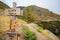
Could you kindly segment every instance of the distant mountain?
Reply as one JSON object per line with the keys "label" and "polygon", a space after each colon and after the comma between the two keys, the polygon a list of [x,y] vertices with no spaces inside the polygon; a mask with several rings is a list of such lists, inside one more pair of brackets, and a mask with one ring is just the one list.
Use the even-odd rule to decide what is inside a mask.
{"label": "distant mountain", "polygon": [[60,15],[57,14],[52,12],[53,11],[50,11],[47,9],[39,7],[34,5],[29,5],[31,6],[23,7],[18,7],[21,8],[24,10],[24,17],[28,18],[29,19],[35,21],[33,20],[37,21],[35,20],[47,21],[51,21],[60,20]]}
{"label": "distant mountain", "polygon": [[[42,20],[45,21],[45,20],[48,20],[48,21],[60,20],[60,15],[56,14],[51,11],[50,11],[47,9],[36,6],[38,6],[32,5],[25,8],[24,12],[27,12],[27,13],[25,13],[26,15],[27,13],[29,14],[29,12],[32,12],[30,14],[32,13],[33,14],[34,13],[34,15],[33,16],[36,15],[39,16],[40,18],[39,20]],[[26,16],[27,16],[27,15]]]}

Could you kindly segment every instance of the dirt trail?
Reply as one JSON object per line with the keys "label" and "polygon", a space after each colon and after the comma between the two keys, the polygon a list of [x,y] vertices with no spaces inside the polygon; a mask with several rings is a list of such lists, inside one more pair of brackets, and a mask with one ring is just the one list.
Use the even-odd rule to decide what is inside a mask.
{"label": "dirt trail", "polygon": [[34,32],[37,38],[37,40],[52,40],[50,38],[46,37],[34,29],[31,24],[29,24],[27,25],[30,30]]}
{"label": "dirt trail", "polygon": [[17,19],[18,21],[18,25],[17,30],[20,34],[20,40],[25,40],[25,35],[22,28],[22,24],[25,23],[23,20]]}
{"label": "dirt trail", "polygon": [[18,28],[20,35],[20,40],[25,40],[24,32],[23,31],[21,26],[20,28]]}

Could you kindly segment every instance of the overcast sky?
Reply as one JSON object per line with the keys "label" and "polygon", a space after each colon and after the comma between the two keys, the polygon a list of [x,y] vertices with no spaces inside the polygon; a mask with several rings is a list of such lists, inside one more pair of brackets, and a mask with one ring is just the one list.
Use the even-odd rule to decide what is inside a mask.
{"label": "overcast sky", "polygon": [[12,7],[12,2],[16,2],[17,4],[17,6],[24,6],[33,5],[37,5],[37,6],[45,8],[51,10],[49,11],[54,11],[52,12],[60,14],[60,0],[0,0],[1,1],[2,1],[11,7]]}

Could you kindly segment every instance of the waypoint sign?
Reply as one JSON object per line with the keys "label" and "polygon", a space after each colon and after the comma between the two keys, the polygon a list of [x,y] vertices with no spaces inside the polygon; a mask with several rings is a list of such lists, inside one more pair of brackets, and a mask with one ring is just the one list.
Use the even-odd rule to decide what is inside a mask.
{"label": "waypoint sign", "polygon": [[11,16],[13,16],[18,15],[23,16],[23,10],[21,10],[21,9],[16,7],[16,3],[14,1],[13,3],[13,7],[8,9],[5,9],[5,14]]}
{"label": "waypoint sign", "polygon": [[15,25],[17,21],[14,22],[15,19],[16,21],[16,15],[19,16],[23,16],[23,10],[21,10],[21,9],[16,7],[16,3],[14,1],[13,3],[13,7],[8,9],[5,9],[5,14],[9,16],[10,16],[10,29],[12,30],[13,29],[14,31],[17,26]]}
{"label": "waypoint sign", "polygon": [[8,15],[21,15],[21,11],[20,8],[11,8],[9,9],[5,9],[5,13]]}

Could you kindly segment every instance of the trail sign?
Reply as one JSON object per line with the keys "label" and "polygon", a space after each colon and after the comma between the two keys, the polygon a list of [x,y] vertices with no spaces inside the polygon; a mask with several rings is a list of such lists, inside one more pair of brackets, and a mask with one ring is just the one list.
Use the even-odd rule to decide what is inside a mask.
{"label": "trail sign", "polygon": [[6,14],[11,16],[12,15],[21,15],[21,11],[20,8],[11,8],[9,9],[5,9],[5,12]]}
{"label": "trail sign", "polygon": [[21,10],[21,9],[16,7],[17,4],[14,2],[13,3],[13,8],[5,9],[5,14],[10,15],[8,16],[13,16],[18,15],[23,16],[23,10]]}
{"label": "trail sign", "polygon": [[[19,35],[21,34],[17,31],[18,29],[17,29],[19,25],[18,20],[16,20],[16,15],[20,15],[21,16],[21,14],[24,12],[22,10],[20,10],[20,8],[16,8],[16,3],[15,2],[13,2],[13,8],[5,9],[5,14],[10,16],[10,30],[8,32],[7,31],[5,36],[6,36],[4,40],[20,40],[20,36]],[[6,35],[7,35],[7,36]]]}

